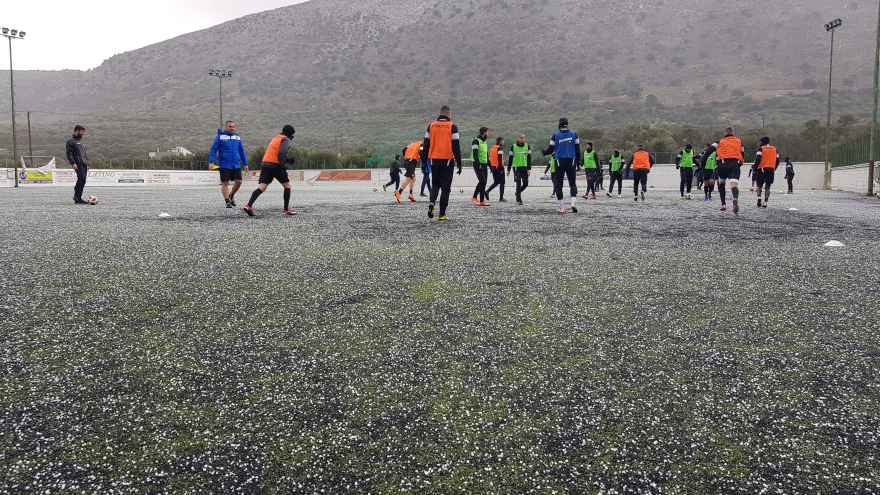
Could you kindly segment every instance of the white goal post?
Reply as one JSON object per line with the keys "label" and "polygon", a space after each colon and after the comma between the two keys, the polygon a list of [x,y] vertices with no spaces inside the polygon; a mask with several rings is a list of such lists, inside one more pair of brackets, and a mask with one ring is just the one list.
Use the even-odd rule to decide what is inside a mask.
{"label": "white goal post", "polygon": [[22,170],[26,171],[30,170],[44,174],[51,170],[56,169],[56,156],[25,156],[20,156]]}

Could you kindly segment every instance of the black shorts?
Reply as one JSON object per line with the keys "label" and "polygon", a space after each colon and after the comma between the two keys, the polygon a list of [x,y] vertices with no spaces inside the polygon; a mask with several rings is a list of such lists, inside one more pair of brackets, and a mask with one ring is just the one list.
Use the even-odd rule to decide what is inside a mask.
{"label": "black shorts", "polygon": [[703,169],[702,172],[702,180],[715,180],[717,177],[715,171],[715,169]]}
{"label": "black shorts", "polygon": [[241,169],[229,169],[219,168],[221,182],[227,182],[231,180],[236,181],[242,180],[242,176]]}
{"label": "black shorts", "polygon": [[404,177],[415,177],[415,172],[418,162],[414,160],[405,160],[404,163],[405,170]]}
{"label": "black shorts", "polygon": [[774,174],[775,170],[771,168],[765,168],[763,169],[759,168],[754,172],[753,177],[759,187],[760,187],[766,184],[768,187],[772,185],[774,181]]}
{"label": "black shorts", "polygon": [[259,178],[259,184],[271,184],[273,180],[277,180],[280,184],[285,184],[289,182],[289,179],[286,167],[284,165],[263,163]]}
{"label": "black shorts", "polygon": [[718,163],[716,169],[716,178],[720,181],[724,181],[729,180],[739,182],[742,163],[733,161],[726,163]]}

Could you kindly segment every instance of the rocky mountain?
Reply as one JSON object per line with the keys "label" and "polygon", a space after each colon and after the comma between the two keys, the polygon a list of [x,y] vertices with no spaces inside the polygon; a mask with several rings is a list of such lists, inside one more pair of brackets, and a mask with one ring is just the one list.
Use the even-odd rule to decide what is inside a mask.
{"label": "rocky mountain", "polygon": [[[248,16],[113,57],[89,72],[16,72],[18,108],[87,115],[148,114],[204,116],[207,131],[217,126],[218,81],[206,74],[209,68],[234,70],[234,77],[222,83],[225,116],[247,116],[255,128],[274,128],[280,113],[318,119],[327,115],[369,111],[407,114],[414,108],[431,108],[449,101],[465,112],[523,113],[532,104],[574,112],[588,112],[590,105],[610,99],[673,106],[750,96],[758,99],[826,88],[830,38],[822,24],[838,17],[844,21],[835,36],[835,84],[840,88],[865,88],[872,84],[877,5],[839,0],[781,0],[759,3],[749,0],[452,0],[313,0],[300,4]],[[0,108],[8,107],[8,96],[0,93]]]}

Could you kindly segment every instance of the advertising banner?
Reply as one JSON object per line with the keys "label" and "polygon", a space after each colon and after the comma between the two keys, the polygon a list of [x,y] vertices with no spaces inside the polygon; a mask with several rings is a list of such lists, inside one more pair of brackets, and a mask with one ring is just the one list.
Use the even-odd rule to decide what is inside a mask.
{"label": "advertising banner", "polygon": [[122,172],[102,170],[90,170],[88,173],[87,184],[92,186],[105,185],[118,185],[117,175]]}
{"label": "advertising banner", "polygon": [[171,185],[171,174],[167,172],[148,172],[146,179],[147,184],[156,185]]}
{"label": "advertising banner", "polygon": [[19,184],[26,185],[30,184],[47,185],[53,183],[53,174],[54,170],[48,170],[44,172],[36,170],[23,170],[19,172]]}
{"label": "advertising banner", "polygon": [[76,183],[76,172],[72,170],[55,170],[53,176],[54,184],[59,185],[72,185]]}
{"label": "advertising banner", "polygon": [[146,172],[122,171],[117,173],[117,181],[119,185],[134,184],[144,184],[146,180]]}
{"label": "advertising banner", "polygon": [[197,182],[195,174],[191,173],[171,173],[171,185],[196,185]]}
{"label": "advertising banner", "polygon": [[208,185],[219,184],[221,183],[218,171],[213,173],[199,173],[195,174],[196,183],[200,185]]}
{"label": "advertising banner", "polygon": [[[288,177],[291,182],[301,182],[305,180],[303,171],[288,171]],[[243,180],[252,180],[255,182],[259,181],[260,171],[252,171],[247,173],[243,173]]]}
{"label": "advertising banner", "polygon": [[316,180],[319,181],[368,181],[372,180],[372,172],[369,170],[341,170],[339,171],[325,171],[320,173]]}

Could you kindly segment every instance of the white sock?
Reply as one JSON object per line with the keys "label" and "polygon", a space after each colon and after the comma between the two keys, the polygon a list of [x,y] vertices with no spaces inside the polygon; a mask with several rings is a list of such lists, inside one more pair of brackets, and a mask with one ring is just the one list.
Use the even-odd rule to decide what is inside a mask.
{"label": "white sock", "polygon": [[576,204],[576,197],[573,196],[571,199],[571,203],[574,204]]}
{"label": "white sock", "polygon": [[563,200],[559,199],[561,200],[558,200],[558,204],[561,208],[563,205]]}

